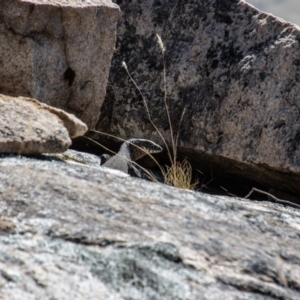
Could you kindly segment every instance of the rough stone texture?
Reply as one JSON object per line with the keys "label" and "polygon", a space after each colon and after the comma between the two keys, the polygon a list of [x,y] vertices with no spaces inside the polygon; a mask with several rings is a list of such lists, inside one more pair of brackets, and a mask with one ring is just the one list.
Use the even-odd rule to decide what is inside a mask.
{"label": "rough stone texture", "polygon": [[213,196],[181,190],[128,177],[118,176],[108,169],[71,164],[47,158],[43,161],[31,158],[2,156],[0,160],[0,216],[0,298],[5,300],[24,299],[117,299],[147,300],[252,299],[270,300],[275,299],[296,300],[300,298],[300,211],[265,202],[248,201],[243,199]]}
{"label": "rough stone texture", "polygon": [[108,0],[81,1],[77,0],[62,1],[56,0],[0,0],[0,93],[16,96],[26,96],[35,98],[45,103],[65,110],[74,114],[88,124],[90,128],[94,127],[98,119],[100,107],[104,99],[111,58],[114,49],[116,24],[120,14],[119,7]]}
{"label": "rough stone texture", "polygon": [[113,59],[106,99],[101,110],[101,115],[97,128],[124,138],[143,137],[161,143],[154,129],[149,122],[139,94],[121,66],[122,61],[126,62],[129,70],[147,99],[154,122],[162,131],[165,137],[170,141],[170,133],[163,103],[162,55],[155,36],[156,32],[160,34],[166,47],[167,89],[173,123],[176,132],[182,110],[187,107],[182,123],[179,144],[197,168],[221,168],[225,172],[237,173],[241,176],[247,176],[270,187],[281,188],[298,196],[300,192],[300,111],[300,32],[297,26],[261,12],[243,1],[234,0],[164,1],[117,1],[124,15],[119,22],[117,33],[118,38],[116,50]]}
{"label": "rough stone texture", "polygon": [[81,121],[74,116],[59,109],[54,108],[30,98],[5,96],[0,94],[0,153],[37,154],[47,152],[62,152],[68,149],[71,144],[71,137],[76,137],[84,134],[87,130],[87,126]]}

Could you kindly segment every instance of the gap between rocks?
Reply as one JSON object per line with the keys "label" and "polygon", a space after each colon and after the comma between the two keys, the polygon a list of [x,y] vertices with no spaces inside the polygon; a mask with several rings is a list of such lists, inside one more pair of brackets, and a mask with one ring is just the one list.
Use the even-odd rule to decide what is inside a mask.
{"label": "gap between rocks", "polygon": [[[253,188],[257,188],[273,195],[278,198],[300,204],[298,195],[300,191],[300,179],[298,175],[291,172],[286,172],[278,171],[264,165],[260,165],[241,163],[225,157],[209,154],[204,152],[199,154],[199,151],[195,152],[179,147],[178,150],[178,156],[179,160],[187,158],[192,165],[195,180],[199,179],[199,185],[196,191],[200,191],[208,194],[219,195],[235,196],[244,198]],[[89,141],[83,137],[73,139],[73,149],[99,155],[106,153],[100,146]],[[87,134],[96,141],[115,152],[117,152],[121,144],[120,142],[115,142],[110,139],[106,139],[96,140],[95,134]],[[162,166],[169,165],[168,155],[165,151],[160,154],[154,155]],[[249,199],[275,202],[268,196],[255,192],[250,197]],[[146,157],[137,162],[143,167],[156,169],[152,161]]]}

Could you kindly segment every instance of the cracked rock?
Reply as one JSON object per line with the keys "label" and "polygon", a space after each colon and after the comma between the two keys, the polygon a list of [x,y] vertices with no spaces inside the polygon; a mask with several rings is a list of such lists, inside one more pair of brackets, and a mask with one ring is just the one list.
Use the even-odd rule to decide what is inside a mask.
{"label": "cracked rock", "polygon": [[0,92],[7,95],[32,97],[52,106],[57,107],[74,114],[86,123],[90,128],[94,127],[99,116],[99,109],[104,99],[110,63],[115,43],[115,27],[120,14],[119,7],[108,0],[81,1],[77,0],[62,1],[56,0],[0,0]]}

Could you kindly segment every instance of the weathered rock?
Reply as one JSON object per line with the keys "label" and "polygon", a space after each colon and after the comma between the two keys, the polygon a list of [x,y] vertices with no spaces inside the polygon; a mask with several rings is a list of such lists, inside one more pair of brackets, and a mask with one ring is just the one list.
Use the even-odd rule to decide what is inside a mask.
{"label": "weathered rock", "polygon": [[5,96],[0,94],[0,153],[38,154],[46,152],[63,152],[71,145],[71,141],[70,137],[76,137],[84,134],[87,130],[87,126],[81,121],[74,116],[59,109],[54,108],[30,98]]}
{"label": "weathered rock", "polygon": [[75,114],[93,129],[99,117],[99,110],[104,98],[111,58],[115,42],[115,27],[120,14],[119,7],[108,0],[96,0],[90,1],[70,0],[66,1],[56,0],[0,0],[0,93],[16,96],[26,96],[35,98],[43,102]]}
{"label": "weathered rock", "polygon": [[181,190],[133,178],[117,176],[108,169],[71,164],[46,158],[46,161],[29,158],[2,156],[0,160],[0,216],[0,298],[5,300],[24,299],[145,299],[159,300],[238,299],[300,299],[300,214],[297,210],[270,203],[251,201],[235,198],[213,196]]}
{"label": "weathered rock", "polygon": [[102,107],[97,129],[125,138],[142,137],[161,142],[149,121],[140,96],[121,64],[125,61],[131,74],[147,100],[153,120],[166,138],[170,141],[170,133],[163,102],[163,69],[162,56],[155,34],[160,33],[166,49],[167,91],[174,130],[176,132],[182,111],[186,106],[186,112],[182,121],[179,145],[197,168],[224,172],[237,173],[241,176],[247,176],[266,186],[285,190],[298,196],[300,192],[300,115],[299,111],[300,105],[300,31],[298,27],[259,11],[243,1],[235,0],[167,1],[138,2],[117,1],[124,13],[119,23],[117,46],[113,59],[106,99]]}

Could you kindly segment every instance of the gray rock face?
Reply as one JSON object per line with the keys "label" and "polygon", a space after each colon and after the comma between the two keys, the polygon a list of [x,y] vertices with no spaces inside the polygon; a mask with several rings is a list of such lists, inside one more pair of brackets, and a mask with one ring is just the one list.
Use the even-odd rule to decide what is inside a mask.
{"label": "gray rock face", "polygon": [[30,158],[1,156],[0,161],[0,216],[0,298],[5,300],[26,299],[112,299],[155,300],[242,299],[275,299],[296,300],[300,298],[300,214],[297,210],[270,203],[251,201],[236,198],[220,197],[191,192],[114,174],[113,170],[70,164],[47,157],[44,161]]}
{"label": "gray rock face", "polygon": [[186,107],[181,129],[179,145],[183,148],[195,166],[209,169],[217,165],[222,170],[253,178],[263,184],[284,189],[296,195],[300,194],[300,149],[299,144],[300,128],[299,115],[300,101],[300,59],[299,50],[300,32],[298,27],[259,11],[243,1],[233,0],[190,0],[186,1],[156,1],[138,2],[118,1],[123,14],[118,26],[117,48],[113,58],[106,98],[101,110],[101,115],[97,128],[124,138],[141,137],[151,139],[161,143],[154,129],[148,120],[140,95],[121,66],[122,61],[126,62],[129,70],[147,99],[153,121],[170,141],[170,133],[163,102],[163,66],[161,52],[154,33],[160,34],[166,47],[167,91],[173,124],[176,132],[182,111]]}
{"label": "gray rock face", "polygon": [[36,98],[40,101],[75,114],[93,129],[99,116],[99,110],[104,98],[111,58],[115,42],[115,28],[120,12],[118,6],[107,0],[97,0],[86,2],[75,0],[64,1],[54,0],[14,0],[10,1],[0,0],[0,93],[15,96],[24,96]]}
{"label": "gray rock face", "polygon": [[41,103],[34,99],[22,97],[17,98],[3,95],[0,94],[0,153],[36,154],[47,152],[63,152],[71,145],[71,141],[70,137],[76,137],[84,134],[87,130],[87,126],[81,121],[74,116],[63,111]]}

